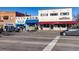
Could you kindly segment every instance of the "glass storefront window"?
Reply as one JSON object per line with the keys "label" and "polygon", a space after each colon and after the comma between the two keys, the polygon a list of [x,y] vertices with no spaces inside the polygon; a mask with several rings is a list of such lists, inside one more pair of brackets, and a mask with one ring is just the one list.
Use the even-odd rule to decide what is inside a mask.
{"label": "glass storefront window", "polygon": [[44,24],[43,27],[47,27],[48,29],[49,25],[50,24]]}

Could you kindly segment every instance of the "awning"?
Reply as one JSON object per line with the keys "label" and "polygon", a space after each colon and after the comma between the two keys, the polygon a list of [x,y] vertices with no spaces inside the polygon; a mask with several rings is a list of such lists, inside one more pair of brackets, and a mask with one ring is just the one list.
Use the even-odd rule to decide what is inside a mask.
{"label": "awning", "polygon": [[79,22],[75,21],[55,21],[51,22],[39,22],[39,24],[78,24]]}
{"label": "awning", "polygon": [[24,24],[16,24],[17,27],[22,26],[24,26]]}
{"label": "awning", "polygon": [[28,19],[30,20],[26,20],[25,24],[33,24],[31,23],[36,24],[39,22],[38,19]]}

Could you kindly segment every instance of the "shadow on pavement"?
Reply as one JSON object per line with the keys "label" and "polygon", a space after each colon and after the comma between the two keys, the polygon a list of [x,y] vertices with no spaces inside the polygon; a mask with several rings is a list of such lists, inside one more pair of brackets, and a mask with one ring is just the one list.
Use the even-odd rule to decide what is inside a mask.
{"label": "shadow on pavement", "polygon": [[1,35],[6,36],[10,36],[15,34],[11,32],[4,32],[0,34]]}

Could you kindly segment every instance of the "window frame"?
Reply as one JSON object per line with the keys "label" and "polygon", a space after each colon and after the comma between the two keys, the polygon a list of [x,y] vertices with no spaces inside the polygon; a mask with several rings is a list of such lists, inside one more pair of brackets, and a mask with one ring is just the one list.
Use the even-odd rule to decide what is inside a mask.
{"label": "window frame", "polygon": [[69,12],[60,12],[60,16],[64,16],[69,15]]}
{"label": "window frame", "polygon": [[48,13],[41,13],[40,16],[48,16]]}
{"label": "window frame", "polygon": [[58,13],[50,13],[50,16],[58,16]]}
{"label": "window frame", "polygon": [[9,16],[3,16],[3,20],[8,20],[9,18]]}

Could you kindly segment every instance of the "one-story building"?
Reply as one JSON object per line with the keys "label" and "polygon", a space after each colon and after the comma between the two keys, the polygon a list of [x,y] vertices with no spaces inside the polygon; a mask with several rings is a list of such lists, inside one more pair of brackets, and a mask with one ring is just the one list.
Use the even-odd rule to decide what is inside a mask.
{"label": "one-story building", "polygon": [[30,15],[28,16],[24,16],[16,17],[16,26],[19,27],[25,27],[25,30],[30,30],[36,27],[37,27],[38,23],[38,20],[36,16],[32,16]]}
{"label": "one-story building", "polygon": [[[16,27],[16,17],[18,17],[25,16],[25,15],[25,14],[18,12],[12,11],[14,12],[10,11],[0,11],[0,27],[3,28],[7,28],[11,29],[9,28],[14,29],[12,28]],[[26,17],[27,16],[28,16],[27,14]]]}

